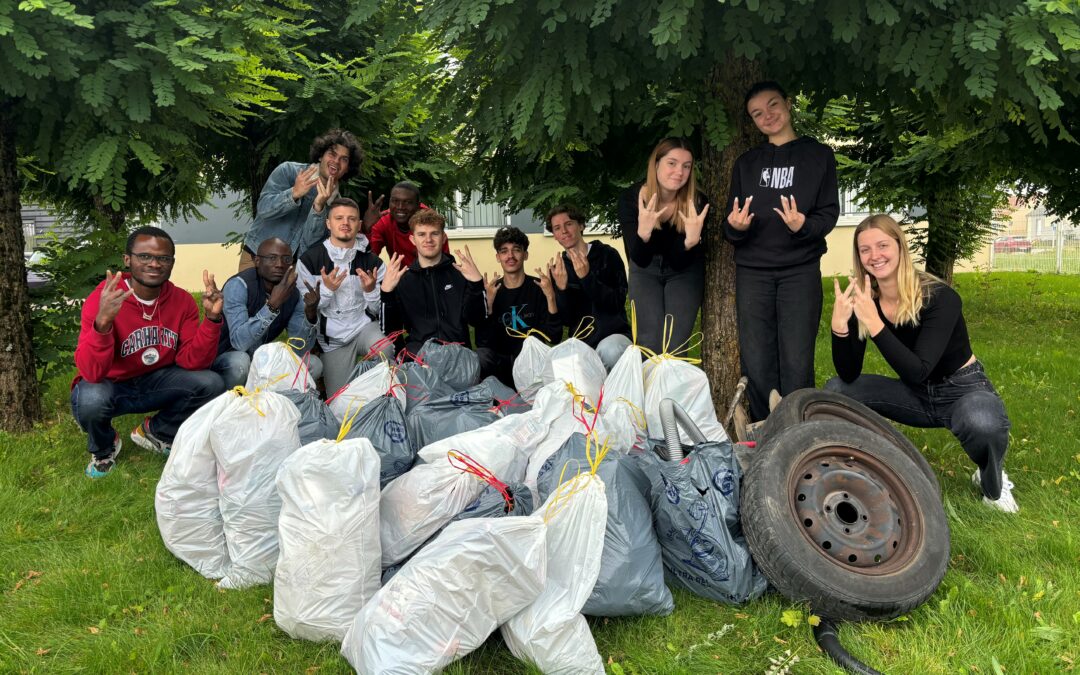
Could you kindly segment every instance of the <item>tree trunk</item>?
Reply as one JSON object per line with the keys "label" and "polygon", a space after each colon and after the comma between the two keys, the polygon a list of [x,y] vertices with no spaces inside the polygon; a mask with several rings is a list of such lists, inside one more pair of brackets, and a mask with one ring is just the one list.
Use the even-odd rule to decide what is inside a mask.
{"label": "tree trunk", "polygon": [[41,415],[41,406],[32,345],[30,322],[30,305],[23,251],[25,243],[21,218],[20,187],[15,140],[15,121],[12,101],[0,101],[0,429],[8,431],[27,431]]}
{"label": "tree trunk", "polygon": [[926,219],[928,225],[923,253],[926,271],[938,277],[951,286],[953,282],[953,274],[956,257],[957,239],[958,234],[952,231],[949,225],[961,222],[962,215],[958,211],[956,201],[948,191],[940,192],[927,196],[926,205]]}
{"label": "tree trunk", "polygon": [[727,408],[741,373],[739,357],[738,336],[735,302],[735,268],[732,245],[723,238],[722,224],[727,214],[726,203],[733,166],[738,156],[763,139],[745,112],[743,98],[750,86],[762,78],[759,63],[730,57],[714,67],[708,81],[709,91],[722,100],[733,133],[730,142],[723,148],[712,147],[706,141],[700,161],[702,185],[712,204],[710,211],[711,223],[704,236],[706,246],[705,293],[702,311],[702,364],[711,384],[713,401],[722,420],[727,413]]}
{"label": "tree trunk", "polygon": [[96,226],[106,225],[111,228],[113,232],[120,232],[126,227],[126,212],[122,210],[117,210],[105,204],[103,200],[99,195],[94,195],[93,201]]}

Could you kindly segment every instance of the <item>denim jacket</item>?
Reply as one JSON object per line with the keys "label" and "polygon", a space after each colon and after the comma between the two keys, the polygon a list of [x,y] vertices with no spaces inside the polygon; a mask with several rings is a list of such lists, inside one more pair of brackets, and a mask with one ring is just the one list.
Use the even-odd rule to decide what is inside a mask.
{"label": "denim jacket", "polygon": [[255,219],[244,239],[244,246],[252,252],[257,251],[260,244],[268,238],[277,237],[287,242],[294,255],[299,255],[321,240],[326,233],[325,226],[326,209],[321,213],[314,213],[313,206],[317,192],[314,187],[296,203],[293,199],[291,192],[296,179],[300,172],[307,168],[309,164],[296,162],[282,162],[270,175],[260,194]]}

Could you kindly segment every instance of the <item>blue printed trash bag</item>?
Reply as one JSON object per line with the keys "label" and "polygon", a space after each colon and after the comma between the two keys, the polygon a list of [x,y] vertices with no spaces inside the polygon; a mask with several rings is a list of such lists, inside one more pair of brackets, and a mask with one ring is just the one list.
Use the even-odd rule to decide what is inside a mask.
{"label": "blue printed trash bag", "polygon": [[[582,614],[599,616],[668,615],[674,608],[673,598],[665,583],[661,552],[652,523],[652,514],[647,496],[649,482],[635,459],[618,453],[608,453],[597,467],[596,474],[604,483],[607,494],[607,521],[599,576],[590,596],[582,610]],[[545,501],[558,487],[560,482],[590,469],[586,455],[586,436],[575,432],[540,468],[537,479],[540,502]],[[598,450],[594,445],[589,453],[595,456]]]}
{"label": "blue printed trash bag", "polygon": [[446,384],[436,370],[420,363],[408,362],[398,368],[398,377],[404,386],[406,398],[406,414],[423,403],[452,395],[455,391]]}
{"label": "blue printed trash bag", "polygon": [[410,440],[415,451],[441,440],[491,424],[501,416],[494,408],[495,402],[489,381],[484,382],[441,398],[430,400],[413,408],[406,416],[406,423]]}
{"label": "blue printed trash bag", "polygon": [[351,426],[343,438],[366,438],[370,440],[381,460],[380,477],[380,488],[384,487],[392,480],[405,473],[411,469],[417,456],[409,440],[404,416],[398,400],[393,395],[385,395],[368,402],[351,422]]}
{"label": "blue printed trash bag", "polygon": [[766,578],[757,571],[743,536],[739,519],[739,487],[742,474],[729,441],[698,444],[688,453],[688,459],[681,463],[664,461],[650,450],[636,458],[650,482],[649,499],[651,504],[655,529],[662,551],[667,579],[705,598],[730,604],[740,604],[760,596],[766,588]]}

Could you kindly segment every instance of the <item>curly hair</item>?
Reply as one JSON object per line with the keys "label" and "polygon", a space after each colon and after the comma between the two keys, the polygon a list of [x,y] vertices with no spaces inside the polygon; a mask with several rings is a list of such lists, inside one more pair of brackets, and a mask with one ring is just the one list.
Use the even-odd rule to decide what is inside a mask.
{"label": "curly hair", "polygon": [[426,208],[418,211],[412,215],[409,221],[410,232],[420,225],[433,226],[445,231],[446,218],[441,214],[435,210],[430,208]]}
{"label": "curly hair", "polygon": [[493,242],[495,251],[498,252],[503,245],[508,243],[518,245],[524,251],[528,251],[529,245],[529,238],[523,231],[516,227],[510,226],[506,226],[497,230],[494,236]]}
{"label": "curly hair", "polygon": [[349,153],[348,169],[341,177],[340,182],[346,181],[357,173],[364,159],[364,152],[360,143],[351,132],[338,128],[329,130],[324,134],[315,138],[309,149],[309,163],[318,164],[326,151],[338,145],[345,147]]}

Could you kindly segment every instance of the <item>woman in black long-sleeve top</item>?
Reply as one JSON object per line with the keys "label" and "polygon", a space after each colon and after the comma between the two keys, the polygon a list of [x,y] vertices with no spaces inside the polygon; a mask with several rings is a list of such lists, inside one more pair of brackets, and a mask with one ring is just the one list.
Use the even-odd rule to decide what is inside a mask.
{"label": "woman in black long-sleeve top", "polygon": [[701,242],[702,232],[709,209],[708,199],[697,190],[694,175],[694,160],[690,145],[685,139],[669,138],[661,141],[650,155],[645,181],[632,186],[623,193],[618,204],[618,215],[629,265],[629,297],[635,303],[638,343],[658,353],[662,350],[662,332],[665,315],[672,315],[673,327],[668,349],[676,349],[689,339],[702,301],[704,286],[704,254]]}
{"label": "woman in black long-sleeve top", "polygon": [[[915,427],[948,427],[977,467],[971,480],[982,490],[986,504],[1008,513],[1020,510],[1012,494],[1012,484],[1002,469],[1011,427],[1002,401],[972,351],[958,293],[942,281],[913,267],[904,233],[892,217],[877,214],[866,219],[854,230],[854,276],[846,291],[841,292],[838,280],[833,282],[836,298],[832,318],[832,356],[839,377],[830,380],[825,388],[853,397],[885,417]],[[868,338],[873,341],[899,379],[861,373]]]}
{"label": "woman in black long-sleeve top", "polygon": [[823,304],[819,258],[826,252],[825,236],[835,227],[839,209],[835,159],[830,148],[808,137],[797,137],[791,123],[791,104],[781,87],[772,81],[755,84],[746,95],[747,112],[757,127],[769,140],[738,157],[732,172],[729,200],[730,212],[724,225],[724,235],[735,247],[736,279],[736,301],[742,371],[749,379],[748,396],[751,418],[758,421],[767,416],[769,391],[775,389],[782,395],[814,385],[814,349]]}

